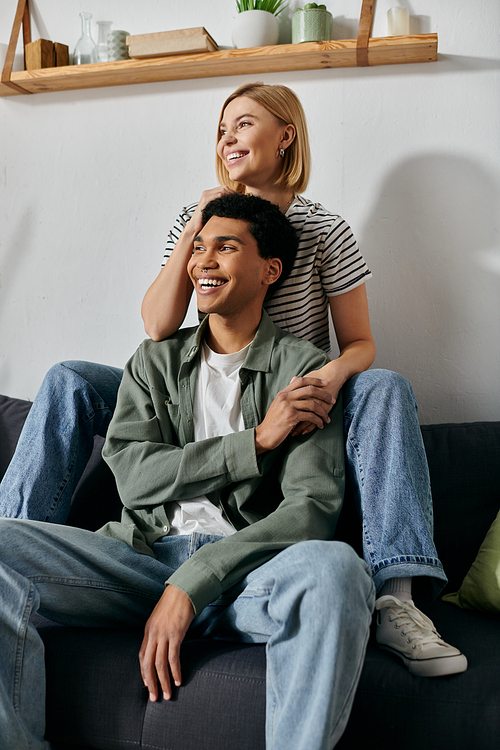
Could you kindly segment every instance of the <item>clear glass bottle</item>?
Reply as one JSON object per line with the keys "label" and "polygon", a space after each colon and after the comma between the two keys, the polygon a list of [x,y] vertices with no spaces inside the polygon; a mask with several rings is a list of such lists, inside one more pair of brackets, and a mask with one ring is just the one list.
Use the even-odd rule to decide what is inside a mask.
{"label": "clear glass bottle", "polygon": [[83,12],[78,15],[80,15],[82,27],[82,34],[75,47],[73,55],[73,64],[79,65],[98,62],[97,46],[92,38],[91,34],[90,21],[92,17],[92,14],[87,12]]}
{"label": "clear glass bottle", "polygon": [[97,50],[98,48],[98,58],[99,62],[108,62],[109,59],[108,54],[108,47],[107,42],[108,34],[112,26],[112,22],[108,21],[96,21],[99,28],[98,37]]}

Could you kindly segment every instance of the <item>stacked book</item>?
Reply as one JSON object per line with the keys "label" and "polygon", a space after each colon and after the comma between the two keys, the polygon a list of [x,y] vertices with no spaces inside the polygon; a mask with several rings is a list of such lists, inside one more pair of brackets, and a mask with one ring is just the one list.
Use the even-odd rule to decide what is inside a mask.
{"label": "stacked book", "polygon": [[142,58],[161,57],[169,55],[208,52],[218,50],[218,46],[203,26],[194,28],[138,35],[127,36],[126,41],[131,58]]}

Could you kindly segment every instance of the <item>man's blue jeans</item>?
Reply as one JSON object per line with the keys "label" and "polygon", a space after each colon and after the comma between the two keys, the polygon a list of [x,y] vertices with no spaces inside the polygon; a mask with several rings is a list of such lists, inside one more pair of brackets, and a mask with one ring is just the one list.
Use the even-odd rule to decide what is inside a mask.
{"label": "man's blue jeans", "polygon": [[[266,750],[332,750],[346,726],[364,659],[374,601],[374,588],[368,567],[349,546],[339,542],[307,541],[289,547],[247,576],[241,583],[205,609],[194,620],[187,637],[228,639],[249,643],[266,643]],[[34,521],[0,519],[0,723],[3,747],[18,750],[49,750],[45,739],[45,667],[42,641],[30,618],[35,611],[55,621],[72,626],[90,627],[143,626],[164,590],[164,580],[202,545],[219,538],[201,535],[166,537],[155,544],[156,559],[140,554],[121,542],[82,529]]]}
{"label": "man's blue jeans", "polygon": [[[416,401],[410,383],[398,374],[385,370],[370,370],[353,377],[343,387],[344,425],[348,474],[363,522],[363,555],[372,572],[378,590],[389,577],[429,576],[436,594],[447,582],[433,542],[433,521],[431,491],[426,458],[417,417]],[[105,435],[114,409],[122,371],[116,368],[85,362],[74,361],[55,365],[47,374],[27,418],[15,454],[0,486],[0,516],[64,523],[68,514],[72,496],[92,451],[94,434]]]}

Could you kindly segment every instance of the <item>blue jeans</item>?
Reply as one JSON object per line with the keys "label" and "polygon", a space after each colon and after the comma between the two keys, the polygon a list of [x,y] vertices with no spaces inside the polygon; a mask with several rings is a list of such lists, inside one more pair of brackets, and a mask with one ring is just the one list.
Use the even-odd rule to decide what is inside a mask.
{"label": "blue jeans", "polygon": [[14,455],[0,485],[0,516],[65,523],[70,509],[72,496],[93,450],[94,435],[105,436],[114,410],[123,371],[117,368],[81,361],[67,361],[53,366],[45,377],[23,427]]}
{"label": "blue jeans", "polygon": [[[371,570],[378,590],[388,578],[424,576],[431,579],[436,595],[447,581],[433,542],[433,521],[431,491],[426,458],[417,417],[417,408],[412,388],[408,381],[394,372],[383,370],[370,370],[353,377],[343,387],[347,469],[363,523],[363,555]],[[72,495],[91,453],[95,434],[104,435],[115,407],[122,370],[86,362],[66,362],[54,366],[47,374],[25,423],[15,454],[0,486],[0,516],[64,523],[69,511]]]}
{"label": "blue jeans", "polygon": [[[205,609],[193,621],[187,637],[228,639],[250,643],[266,643],[267,663],[266,686],[266,750],[332,750],[346,726],[364,659],[374,601],[374,586],[367,566],[348,545],[339,542],[307,541],[289,547],[247,576],[241,583]],[[164,590],[164,580],[202,545],[219,538],[200,535],[165,537],[155,544],[156,559],[140,554],[121,542],[82,529],[34,521],[0,519],[0,720],[3,747],[19,750],[49,750],[45,740],[45,666],[42,640],[29,618],[36,612],[65,625],[85,627],[143,626]]]}
{"label": "blue jeans", "polygon": [[433,542],[433,517],[431,487],[426,456],[417,415],[417,404],[411,385],[405,378],[391,371],[374,369],[354,376],[343,386],[344,429],[348,478],[362,519],[363,539],[363,557],[370,567],[377,591],[389,578],[426,576],[430,581],[436,596],[448,581]]}

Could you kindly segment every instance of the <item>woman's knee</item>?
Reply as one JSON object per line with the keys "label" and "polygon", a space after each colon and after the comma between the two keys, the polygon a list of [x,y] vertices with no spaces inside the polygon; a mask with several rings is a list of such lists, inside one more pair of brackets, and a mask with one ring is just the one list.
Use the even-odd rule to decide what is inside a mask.
{"label": "woman's knee", "polygon": [[114,406],[123,371],[118,368],[91,362],[75,360],[69,360],[57,363],[50,368],[44,379],[41,390],[53,392],[62,391],[96,393],[102,395],[105,401],[109,401]]}
{"label": "woman's knee", "polygon": [[403,376],[397,372],[385,369],[373,369],[357,374],[351,378],[348,384],[352,381],[352,385],[365,391],[374,390],[378,391],[385,390],[391,392],[405,391],[413,393],[411,383]]}
{"label": "woman's knee", "polygon": [[345,385],[343,389],[344,401],[344,414],[349,417],[362,410],[375,411],[379,410],[386,411],[389,406],[398,404],[411,407],[413,411],[417,406],[415,396],[411,384],[405,377],[394,371],[382,369],[367,370],[352,377]]}

